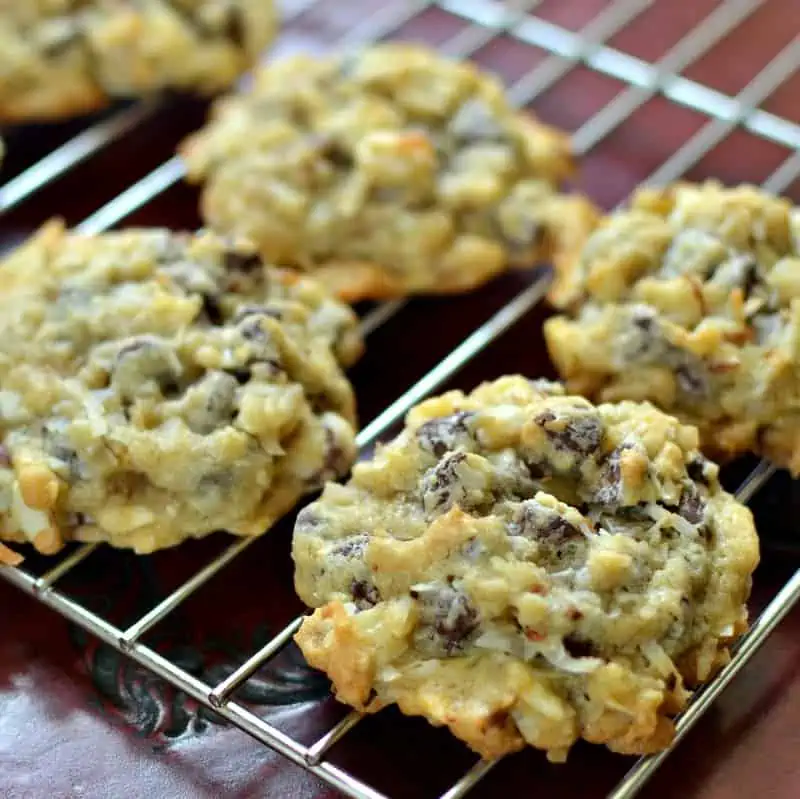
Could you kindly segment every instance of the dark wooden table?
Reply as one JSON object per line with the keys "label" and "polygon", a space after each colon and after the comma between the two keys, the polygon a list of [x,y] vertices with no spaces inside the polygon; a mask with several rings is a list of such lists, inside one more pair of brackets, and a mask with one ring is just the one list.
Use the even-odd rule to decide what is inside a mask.
{"label": "dark wooden table", "polygon": [[[334,792],[150,675],[0,581],[0,795],[12,799],[40,797],[329,797]],[[800,609],[795,610],[657,775],[643,795],[657,797],[800,797]],[[189,671],[214,680],[226,675],[301,609],[292,591],[288,518],[146,638]],[[532,272],[503,277],[474,295],[449,299],[418,299],[370,338],[368,354],[352,372],[365,424],[528,283]],[[2,243],[11,245],[53,214],[75,224],[166,158],[183,135],[200,124],[206,111],[202,103],[175,99],[143,125],[0,220]],[[465,771],[475,759],[446,733],[389,710],[357,727],[333,753],[333,759],[393,797],[436,796]],[[612,207],[708,121],[706,116],[655,96],[587,155],[579,185],[605,207]],[[101,551],[69,578],[66,588],[105,616],[122,624],[147,610],[226,544],[223,535],[146,559]],[[531,751],[507,759],[474,791],[475,798],[513,795],[604,797],[632,762],[597,748],[577,745],[566,766],[553,766]],[[742,25],[683,74],[733,96],[800,30],[800,0],[768,0]],[[345,712],[326,696],[326,684],[303,666],[292,648],[250,682],[241,696],[300,741],[311,742]],[[764,546],[753,598],[754,613],[770,599],[800,563],[795,542],[800,495],[786,475],[778,475],[754,501]],[[540,332],[546,311],[539,307],[460,372],[450,385],[466,388],[503,373],[551,374]],[[610,42],[614,47],[653,62],[719,3],[710,0],[659,0]],[[626,87],[580,65],[536,100],[532,107],[547,121],[574,131]],[[729,136],[689,171],[689,177],[762,182],[791,152],[741,130]],[[319,48],[389,4],[374,0],[325,0],[294,22],[279,48]],[[3,169],[7,179],[86,125],[86,120],[63,126],[7,131],[10,155]],[[137,225],[198,226],[196,192],[179,184],[129,219]],[[513,80],[545,60],[547,53],[503,35],[476,53],[477,60]],[[467,24],[441,11],[429,9],[392,35],[440,44]],[[601,0],[548,0],[537,14],[575,31],[610,4]],[[800,123],[799,76],[780,87],[762,107]],[[751,462],[726,469],[726,484],[734,489]],[[788,193],[800,201],[797,184]]]}

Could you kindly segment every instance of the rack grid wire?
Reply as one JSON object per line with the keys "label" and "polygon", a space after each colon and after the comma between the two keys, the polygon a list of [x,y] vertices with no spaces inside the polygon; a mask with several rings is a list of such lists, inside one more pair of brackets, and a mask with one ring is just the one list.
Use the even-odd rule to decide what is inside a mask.
{"label": "rack grid wire", "polygon": [[[528,105],[579,66],[621,82],[623,90],[582,124],[572,137],[576,155],[585,156],[656,95],[703,115],[705,123],[647,178],[646,183],[661,184],[681,177],[734,131],[740,129],[787,149],[788,154],[762,185],[772,192],[785,191],[800,174],[800,124],[759,108],[765,100],[800,68],[800,37],[795,37],[734,97],[725,94],[681,75],[765,4],[766,0],[722,0],[658,61],[648,62],[608,45],[610,40],[652,6],[656,0],[611,0],[578,32],[536,15],[542,0],[412,0],[379,4],[334,44],[350,47],[392,37],[408,23],[434,9],[466,23],[438,48],[448,55],[465,59],[504,36],[546,52],[546,58],[510,85],[510,97],[520,106]],[[58,589],[57,583],[95,551],[98,545],[83,545],[38,576],[21,567],[0,567],[0,576],[216,712],[232,724],[347,795],[361,799],[380,799],[381,793],[325,758],[333,746],[362,720],[352,711],[311,745],[302,744],[230,697],[259,669],[279,653],[299,627],[303,617],[296,618],[224,680],[214,685],[200,680],[140,641],[142,637],[233,561],[257,539],[245,538],[233,543],[149,611],[126,628],[117,627]],[[376,417],[360,433],[356,441],[363,452],[401,420],[408,409],[442,385],[534,308],[546,291],[549,277],[540,274]],[[675,740],[665,752],[640,758],[609,795],[615,799],[633,798],[744,666],[800,598],[799,568],[741,639],[730,662],[712,683],[699,690],[677,720]],[[105,148],[129,134],[160,109],[158,101],[142,102],[90,126],[0,188],[0,214],[6,213]],[[77,227],[92,234],[109,229],[178,183],[185,176],[181,160],[175,155],[94,212]],[[489,774],[497,761],[480,760],[442,794],[440,799],[459,799]],[[362,331],[369,336],[402,310],[404,300],[380,304],[362,318]],[[737,489],[737,498],[747,503],[775,472],[775,467],[763,460]],[[284,25],[289,25],[327,0],[296,0],[285,3]]]}

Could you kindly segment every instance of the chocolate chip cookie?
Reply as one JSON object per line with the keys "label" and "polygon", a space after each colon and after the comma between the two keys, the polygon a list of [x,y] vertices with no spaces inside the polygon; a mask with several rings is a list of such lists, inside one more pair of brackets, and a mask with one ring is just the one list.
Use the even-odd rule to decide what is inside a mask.
{"label": "chocolate chip cookie", "polygon": [[247,92],[221,100],[206,128],[188,139],[181,148],[190,180],[203,184],[202,211],[209,226],[249,237],[273,262],[315,272],[316,277],[347,301],[421,293],[457,292],[472,289],[511,265],[529,266],[540,258],[565,258],[582,242],[595,220],[594,208],[586,199],[557,193],[574,168],[566,135],[511,107],[500,84],[468,62],[456,62],[412,44],[384,44],[355,53],[321,57],[297,55],[262,67]]}
{"label": "chocolate chip cookie", "polygon": [[708,678],[727,660],[729,644],[745,629],[751,574],[758,560],[758,543],[750,511],[721,489],[716,466],[697,451],[697,432],[645,403],[625,402],[595,406],[584,398],[565,395],[559,385],[515,376],[484,384],[469,395],[454,391],[422,403],[409,413],[403,433],[356,467],[348,485],[328,484],[320,500],[305,508],[297,518],[293,546],[298,594],[314,610],[295,637],[310,664],[328,673],[340,700],[369,713],[391,704],[449,729],[484,757],[491,758],[529,745],[545,750],[552,760],[562,760],[577,738],[604,744],[621,753],[647,753],[662,748],[673,738],[672,716],[684,707],[691,687]]}
{"label": "chocolate chip cookie", "polygon": [[109,0],[28,0],[3,3],[0,9],[0,120],[10,122],[51,119],[92,111],[107,104],[110,98],[149,94],[166,88],[211,94],[229,86],[252,63],[274,35],[277,22],[272,0],[147,0],[143,2],[113,2]]}
{"label": "chocolate chip cookie", "polygon": [[354,457],[355,398],[341,368],[357,359],[362,345],[354,314],[308,278],[266,266],[252,249],[205,233],[180,235],[164,230],[134,230],[95,236],[70,234],[54,222],[3,262],[0,306],[0,539],[31,543],[43,553],[55,552],[67,541],[99,541],[145,553],[220,529],[244,536],[261,534],[304,493],[347,471]]}
{"label": "chocolate chip cookie", "polygon": [[582,253],[562,270],[552,296],[568,313],[548,321],[544,330],[553,362],[572,390],[601,400],[646,399],[700,429],[703,447],[714,457],[727,457],[751,450],[762,454],[800,475],[800,213],[790,202],[749,186],[729,188],[710,182],[699,185],[682,183],[660,190],[640,190],[627,209],[611,214],[588,241]]}

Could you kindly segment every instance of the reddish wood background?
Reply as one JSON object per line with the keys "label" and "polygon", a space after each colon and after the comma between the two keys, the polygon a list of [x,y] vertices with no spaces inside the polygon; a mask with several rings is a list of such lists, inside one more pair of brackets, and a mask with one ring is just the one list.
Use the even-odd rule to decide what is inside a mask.
{"label": "reddish wood background", "polygon": [[[57,616],[0,582],[0,795],[14,799],[41,797],[332,797],[335,792],[237,731],[203,723],[189,706],[190,727],[172,725],[179,701],[165,686],[79,635]],[[800,795],[800,673],[800,608],[791,615],[648,787],[645,796],[720,799],[733,795],[792,799]],[[246,657],[261,641],[253,630],[281,628],[300,608],[291,588],[288,520],[198,594],[168,625],[169,639],[158,630],[147,639],[175,655],[209,668],[211,641],[223,640],[228,666]],[[472,296],[449,299],[419,299],[369,340],[369,353],[352,373],[366,423],[524,285],[531,275],[506,276]],[[0,243],[12,244],[52,214],[77,222],[164,160],[184,134],[201,123],[205,110],[201,103],[177,99],[147,124],[0,220]],[[446,733],[389,711],[362,724],[335,749],[332,758],[390,795],[400,797],[436,796],[474,762],[472,756]],[[707,121],[704,116],[655,97],[587,156],[579,185],[606,207],[615,204]],[[113,552],[98,555],[66,586],[115,619],[151,605],[227,542],[220,537],[139,561]],[[602,798],[632,762],[596,748],[577,746],[567,766],[551,766],[534,751],[509,758],[472,794],[477,798],[507,794]],[[727,93],[737,93],[800,29],[800,0],[768,0],[748,21],[685,73]],[[779,475],[755,501],[765,551],[754,594],[753,611],[764,605],[800,563],[795,545],[798,496],[790,480]],[[717,4],[714,0],[661,0],[612,40],[612,45],[646,59],[656,59]],[[463,388],[505,372],[550,373],[540,333],[544,310],[538,309],[487,350],[452,382]],[[573,131],[625,87],[579,66],[532,105],[544,119]],[[790,152],[739,131],[709,153],[690,173],[690,178],[718,177],[727,182],[764,180]],[[280,48],[319,47],[379,8],[379,0],[321,0],[317,8],[293,23]],[[81,123],[6,131],[11,154],[3,168],[6,179],[85,125]],[[279,727],[309,743],[344,712],[330,700],[265,708]],[[196,227],[196,192],[179,185],[132,217],[131,223]],[[542,61],[547,54],[502,36],[475,57],[512,80]],[[538,14],[575,30],[608,4],[602,0],[546,0]],[[394,34],[438,44],[465,24],[441,11],[428,11]],[[777,90],[764,107],[800,123],[799,76]],[[726,470],[726,481],[733,489],[749,464],[738,464]],[[799,201],[797,184],[788,193]]]}

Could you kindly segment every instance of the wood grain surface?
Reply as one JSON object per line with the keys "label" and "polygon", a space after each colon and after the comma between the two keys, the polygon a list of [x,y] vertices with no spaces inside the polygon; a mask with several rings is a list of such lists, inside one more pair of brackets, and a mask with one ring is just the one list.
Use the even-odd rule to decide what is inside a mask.
{"label": "wood grain surface", "polygon": [[[13,799],[44,797],[331,797],[337,794],[305,772],[199,709],[188,700],[7,585],[0,582],[0,795]],[[649,785],[643,796],[724,799],[731,796],[791,799],[800,796],[800,613],[796,608]],[[291,519],[286,519],[146,639],[197,675],[224,676],[302,609],[293,592],[289,550]],[[472,295],[445,299],[417,299],[369,339],[368,353],[352,372],[365,424],[533,279],[534,271],[508,275]],[[11,246],[52,215],[77,223],[170,156],[178,140],[202,123],[206,110],[202,102],[172,98],[149,121],[0,219],[0,245]],[[332,759],[392,797],[436,797],[474,762],[474,756],[445,732],[389,710],[360,724],[332,753]],[[586,155],[578,186],[606,208],[615,205],[709,120],[656,95]],[[149,608],[226,544],[222,535],[146,559],[101,551],[69,578],[66,588],[108,617],[122,622]],[[508,758],[470,795],[603,798],[633,761],[587,745],[578,745],[566,765],[554,766],[533,750]],[[765,0],[746,22],[684,73],[724,93],[737,94],[800,30],[800,0]],[[299,741],[312,742],[345,712],[289,652],[276,666],[261,670],[242,697]],[[751,603],[756,613],[797,568],[800,496],[786,475],[778,475],[753,502],[765,550]],[[539,307],[460,372],[448,386],[466,388],[504,373],[551,375],[540,331],[547,310]],[[610,41],[613,46],[646,60],[658,59],[719,4],[713,0],[656,0],[647,11]],[[626,86],[578,65],[531,106],[545,120],[575,132]],[[762,182],[791,152],[741,130],[728,137],[690,170],[689,177]],[[289,26],[277,51],[322,48],[395,0],[323,0]],[[65,126],[4,130],[10,152],[1,177],[10,178],[88,124],[84,119]],[[131,224],[197,227],[197,191],[179,184],[126,220]],[[512,81],[545,60],[547,54],[502,34],[475,55],[476,60]],[[391,35],[440,45],[467,24],[442,10],[427,10]],[[577,31],[610,3],[599,0],[544,0],[536,14]],[[800,77],[793,77],[774,93],[763,108],[800,123]],[[726,468],[726,486],[734,488],[752,462]],[[800,201],[797,183],[787,193]]]}

